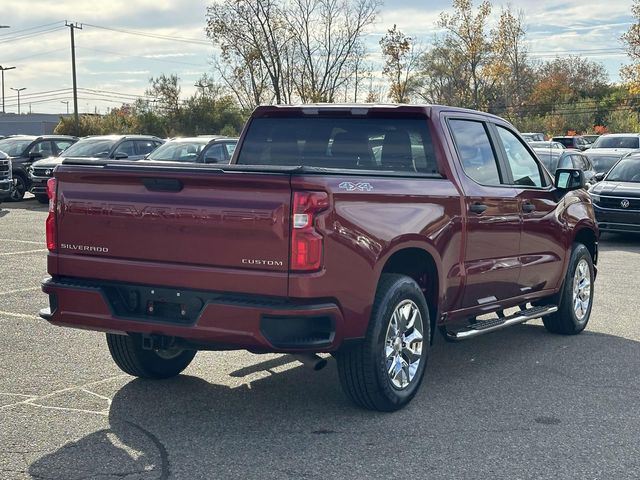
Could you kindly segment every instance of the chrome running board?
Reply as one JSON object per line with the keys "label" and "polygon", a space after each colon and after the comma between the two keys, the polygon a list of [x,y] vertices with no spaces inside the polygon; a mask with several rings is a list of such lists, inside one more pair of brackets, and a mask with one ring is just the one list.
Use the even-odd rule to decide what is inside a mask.
{"label": "chrome running board", "polygon": [[498,318],[489,320],[479,321],[457,332],[446,332],[448,339],[455,341],[465,340],[477,336],[488,333],[517,324],[523,323],[527,321],[545,316],[558,311],[557,305],[547,305],[549,306],[534,307],[517,312],[507,317]]}

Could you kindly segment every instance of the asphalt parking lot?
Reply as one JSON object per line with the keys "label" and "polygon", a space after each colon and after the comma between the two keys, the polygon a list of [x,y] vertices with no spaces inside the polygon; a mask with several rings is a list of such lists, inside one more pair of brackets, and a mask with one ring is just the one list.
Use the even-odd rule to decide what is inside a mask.
{"label": "asphalt parking lot", "polygon": [[587,331],[573,338],[547,334],[539,320],[453,345],[436,336],[422,390],[407,409],[389,415],[360,410],[351,405],[340,390],[334,360],[322,371],[313,373],[288,356],[251,354],[244,352],[201,352],[181,377],[162,382],[144,381],[122,374],[110,359],[103,334],[53,327],[36,315],[47,302],[38,285],[47,272],[44,239],[45,207],[30,199],[18,204],[1,204],[0,211],[0,479],[143,479],[248,478],[273,479],[377,478],[480,479],[497,478],[636,479],[640,477],[640,335],[637,322],[639,306],[640,237],[606,235],[602,240],[594,309]]}

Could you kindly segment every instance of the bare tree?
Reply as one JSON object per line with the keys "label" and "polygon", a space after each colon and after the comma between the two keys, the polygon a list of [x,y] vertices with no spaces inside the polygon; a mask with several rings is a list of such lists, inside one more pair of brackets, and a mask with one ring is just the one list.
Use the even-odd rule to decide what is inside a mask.
{"label": "bare tree", "polygon": [[365,28],[373,23],[382,0],[292,0],[291,7],[288,11],[289,26],[296,44],[294,57],[296,68],[292,77],[298,97],[304,102],[333,102],[336,94],[358,70],[359,61],[363,55],[362,37]]}
{"label": "bare tree", "polygon": [[260,61],[256,59],[250,62],[240,61],[239,57],[229,57],[225,62],[218,58],[213,59],[213,68],[225,86],[236,98],[242,109],[250,109],[260,104],[268,103],[272,103],[274,99],[273,91],[270,87],[270,78],[264,67]]}
{"label": "bare tree", "polygon": [[[290,101],[286,78],[290,74],[285,70],[289,63],[286,58],[289,53],[291,42],[291,33],[287,26],[286,16],[277,0],[226,0],[220,3],[215,3],[207,8],[207,35],[221,50],[221,58],[226,63],[247,69],[249,84],[259,89],[263,72],[267,74],[276,103],[286,103]],[[253,98],[260,98],[260,92],[254,91]]]}
{"label": "bare tree", "polygon": [[249,101],[255,105],[269,97],[265,90],[269,90],[275,103],[291,103],[294,99],[306,102],[333,102],[338,93],[353,85],[357,89],[357,78],[364,54],[363,36],[365,28],[373,23],[382,0],[223,0],[207,8],[207,36],[222,50],[217,69],[225,82],[243,105]]}

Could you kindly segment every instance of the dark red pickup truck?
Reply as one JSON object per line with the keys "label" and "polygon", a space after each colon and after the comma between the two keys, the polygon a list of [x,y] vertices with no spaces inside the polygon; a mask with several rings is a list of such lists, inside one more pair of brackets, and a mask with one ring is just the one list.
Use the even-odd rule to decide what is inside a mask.
{"label": "dark red pickup truck", "polygon": [[334,353],[343,389],[357,403],[370,409],[395,410],[410,401],[421,383],[433,334],[437,329],[449,340],[461,340],[541,316],[548,331],[572,335],[584,330],[591,312],[599,232],[581,171],[559,169],[553,179],[510,123],[490,114],[439,106],[305,105],[257,107],[244,130],[231,165],[178,165],[65,159],[49,183],[50,213],[47,220],[48,270],[52,277],[43,283],[51,305],[40,314],[53,324],[104,331],[114,360],[125,373],[150,378],[165,378],[182,372],[198,350],[248,349],[253,352],[289,352],[308,362],[320,352]]}

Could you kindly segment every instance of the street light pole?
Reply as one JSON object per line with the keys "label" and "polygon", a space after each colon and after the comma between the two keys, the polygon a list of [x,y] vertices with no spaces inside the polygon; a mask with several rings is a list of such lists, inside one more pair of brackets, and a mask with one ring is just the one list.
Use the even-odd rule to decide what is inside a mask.
{"label": "street light pole", "polygon": [[66,112],[68,116],[69,113],[69,101],[62,101],[60,102],[66,105]]}
{"label": "street light pole", "polygon": [[18,116],[20,113],[20,92],[26,89],[26,87],[18,88],[17,89],[12,87],[11,88],[11,89],[17,92],[18,97]]}
{"label": "street light pole", "polygon": [[2,67],[0,64],[0,70],[2,74],[1,76],[2,80],[2,114],[6,113],[5,110],[5,99],[4,80],[4,71],[7,70],[11,70],[17,68],[15,67]]}

